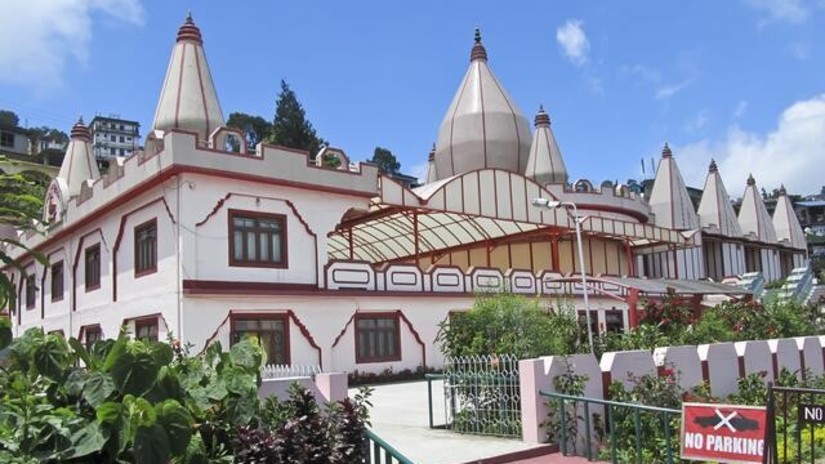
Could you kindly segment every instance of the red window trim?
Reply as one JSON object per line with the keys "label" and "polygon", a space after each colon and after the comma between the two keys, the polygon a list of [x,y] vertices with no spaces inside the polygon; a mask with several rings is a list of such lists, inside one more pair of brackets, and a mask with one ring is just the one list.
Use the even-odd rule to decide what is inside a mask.
{"label": "red window trim", "polygon": [[[26,274],[25,282],[23,286],[25,293],[25,298],[24,303],[27,311],[36,308],[37,302],[37,288],[36,273],[36,269],[30,274]],[[31,300],[32,301],[31,305],[29,302],[30,298],[29,293],[30,286],[29,282],[32,282],[34,289],[34,295]]]}
{"label": "red window trim", "polygon": [[[396,362],[402,360],[401,326],[401,320],[399,311],[391,312],[370,312],[356,313],[353,320],[355,360],[356,364],[380,363],[385,362]],[[360,356],[358,350],[358,321],[364,319],[395,319],[396,351],[396,355],[394,356],[367,358]]]}
{"label": "red window trim", "polygon": [[[49,268],[50,290],[51,302],[58,302],[63,300],[65,296],[65,278],[66,268],[64,260],[60,260],[51,265]],[[60,265],[62,269],[62,276],[63,280],[62,285],[63,289],[62,293],[58,296],[55,295],[54,290],[54,268],[59,265]]]}
{"label": "red window trim", "polygon": [[289,314],[285,312],[243,312],[230,311],[230,346],[234,343],[235,323],[240,320],[282,320],[285,332],[284,337],[285,348],[284,352],[286,364],[291,366],[291,347]]}
{"label": "red window trim", "polygon": [[89,325],[81,326],[80,331],[80,336],[79,338],[85,346],[88,341],[87,337],[90,329],[94,329],[94,331],[100,333],[100,340],[104,339],[103,334],[102,328],[100,324],[91,324]]}
{"label": "red window trim", "polygon": [[[284,269],[288,268],[289,257],[288,248],[288,224],[287,216],[284,214],[233,209],[229,209],[227,225],[228,227],[228,261],[230,267],[268,268],[279,269]],[[234,248],[233,218],[237,216],[253,218],[272,219],[281,222],[281,246],[282,258],[280,263],[270,263],[239,261],[235,259]]]}
{"label": "red window trim", "polygon": [[[101,288],[102,276],[102,255],[100,242],[98,242],[85,248],[84,253],[84,278],[85,290],[87,293]],[[87,268],[88,262],[88,254],[96,248],[98,255],[98,282],[94,285],[89,285],[88,278],[88,274],[89,272]]]}
{"label": "red window trim", "polygon": [[[139,224],[134,227],[133,235],[134,261],[134,278],[139,278],[157,272],[158,262],[158,237],[157,218],[153,218],[140,224]],[[151,228],[153,227],[155,231],[155,252],[154,267],[149,268],[138,271],[138,260],[139,252],[138,233],[145,229]]]}
{"label": "red window trim", "polygon": [[145,327],[155,325],[158,339],[155,341],[160,341],[160,331],[159,316],[148,316],[150,317],[145,317],[134,319],[135,330],[134,331],[134,336],[135,340],[138,340],[138,331],[139,327]]}

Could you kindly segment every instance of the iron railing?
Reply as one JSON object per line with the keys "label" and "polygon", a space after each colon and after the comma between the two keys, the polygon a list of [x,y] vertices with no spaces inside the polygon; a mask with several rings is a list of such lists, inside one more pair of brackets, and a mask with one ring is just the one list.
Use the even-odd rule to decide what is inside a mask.
{"label": "iron railing", "polygon": [[[429,374],[425,374],[425,378],[427,382],[428,394],[428,409],[429,427],[430,429],[441,428],[446,428],[448,424],[434,425],[434,409],[433,386],[433,381],[444,380],[446,375],[442,374],[435,374],[431,373]],[[446,420],[446,412],[445,414],[445,422]]]}
{"label": "iron railing", "polygon": [[813,420],[807,420],[803,417],[805,405],[810,406],[820,406],[825,400],[825,390],[817,389],[775,386],[769,382],[768,387],[767,410],[767,429],[763,463],[767,464],[790,463],[808,463],[821,462],[825,456],[825,425]]}
{"label": "iron railing", "polygon": [[[630,413],[633,424],[633,438],[632,443],[633,461],[646,464],[653,461],[644,451],[644,445],[652,439],[649,428],[650,422],[646,420],[643,428],[643,414],[659,416],[665,450],[658,449],[658,453],[662,455],[660,460],[669,464],[679,461],[678,436],[678,424],[671,419],[680,417],[681,411],[677,409],[650,406],[577,396],[545,391],[540,391],[541,396],[548,398],[551,406],[556,405],[555,413],[553,419],[558,419],[558,423],[546,423],[548,428],[558,441],[559,448],[563,455],[571,454],[571,448],[577,451],[578,436],[568,437],[571,430],[584,438],[584,456],[589,460],[606,457],[600,456],[603,446],[594,447],[594,433],[600,437],[607,436],[608,455],[611,462],[620,462],[619,449],[620,445],[617,441],[617,432],[626,429],[621,423]],[[600,419],[601,414],[595,413],[591,415],[591,404],[604,408],[604,420]],[[570,420],[583,422],[584,428],[583,433],[578,433],[578,424],[569,424]],[[580,403],[583,410],[581,416],[577,410]],[[620,461],[627,461],[626,451]],[[552,433],[552,429],[558,429],[558,434]]]}
{"label": "iron railing", "polygon": [[[444,382],[445,422],[448,429],[460,433],[506,437],[521,437],[520,387],[519,382],[518,357],[510,355],[487,355],[483,356],[446,357],[443,376]],[[430,399],[432,403],[432,393]]]}
{"label": "iron railing", "polygon": [[367,437],[367,450],[366,463],[371,464],[415,464],[404,456],[398,451],[379,437],[371,430],[367,429],[366,433]]}

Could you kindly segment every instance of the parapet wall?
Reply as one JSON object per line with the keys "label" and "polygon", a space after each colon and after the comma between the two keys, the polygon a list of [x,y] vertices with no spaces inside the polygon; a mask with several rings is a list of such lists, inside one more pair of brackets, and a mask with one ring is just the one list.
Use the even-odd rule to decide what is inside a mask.
{"label": "parapet wall", "polygon": [[594,354],[580,354],[569,356],[553,356],[524,360],[519,362],[522,418],[522,437],[525,442],[540,443],[546,440],[546,431],[542,424],[549,413],[546,399],[540,395],[539,391],[555,391],[553,378],[570,370],[576,374],[588,376],[583,395],[592,398],[607,399],[608,386],[615,380],[629,385],[633,379],[648,375],[667,375],[672,371],[681,390],[685,393],[703,382],[708,382],[712,396],[723,398],[738,391],[738,380],[751,373],[764,373],[764,382],[776,380],[783,367],[801,379],[804,375],[819,376],[825,374],[825,336],[809,336],[796,338],[656,348],[653,352],[643,350],[604,353],[600,360]]}

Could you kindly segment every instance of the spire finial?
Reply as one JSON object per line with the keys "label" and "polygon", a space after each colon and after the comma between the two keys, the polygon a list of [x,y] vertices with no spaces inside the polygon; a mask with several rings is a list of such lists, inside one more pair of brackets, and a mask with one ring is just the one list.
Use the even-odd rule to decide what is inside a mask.
{"label": "spire finial", "polygon": [[781,182],[779,190],[779,195],[782,196],[787,195],[787,192],[783,182],[782,184]]}
{"label": "spire finial", "polygon": [[718,172],[718,168],[714,158],[712,159],[709,166],[709,173],[716,173]]}
{"label": "spire finial", "polygon": [[544,125],[549,126],[551,122],[549,115],[545,111],[542,104],[541,104],[538,112],[535,117],[534,123],[537,128]]}
{"label": "spire finial", "polygon": [[750,173],[747,179],[747,182],[746,182],[748,186],[754,186],[756,183],[755,179],[752,174],[753,173]]}
{"label": "spire finial", "polygon": [[77,124],[84,124],[82,114],[79,114],[78,117]]}
{"label": "spire finial", "polygon": [[471,61],[480,60],[487,61],[487,56],[486,50],[481,41],[481,37],[480,28],[476,26],[474,37],[474,45],[471,52]]}
{"label": "spire finial", "polygon": [[81,115],[78,120],[74,125],[71,130],[70,134],[70,138],[82,140],[87,141],[91,140],[91,135],[89,129],[85,126]]}
{"label": "spire finial", "polygon": [[202,44],[203,42],[201,34],[199,28],[195,25],[190,10],[186,18],[184,23],[179,29],[177,38],[177,42],[185,41],[186,40],[190,40],[198,44]]}
{"label": "spire finial", "polygon": [[428,159],[429,162],[433,162],[435,158],[436,149],[436,145],[437,144],[433,143],[431,151],[429,152]]}
{"label": "spire finial", "polygon": [[662,158],[671,158],[672,156],[672,152],[670,148],[668,143],[666,142],[663,148],[662,153]]}

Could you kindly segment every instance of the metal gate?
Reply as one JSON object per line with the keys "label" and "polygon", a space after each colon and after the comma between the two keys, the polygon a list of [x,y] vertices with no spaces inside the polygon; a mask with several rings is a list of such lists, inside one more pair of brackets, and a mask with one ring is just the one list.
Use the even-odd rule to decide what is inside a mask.
{"label": "metal gate", "polygon": [[776,386],[769,384],[768,389],[766,438],[763,463],[768,464],[791,463],[825,463],[825,390]]}
{"label": "metal gate", "polygon": [[[451,357],[445,359],[445,369],[442,375],[427,376],[431,380],[443,379],[445,422],[445,428],[461,433],[507,437],[521,437],[520,391],[518,363],[518,358],[510,355],[487,355],[483,356]],[[433,427],[433,420],[432,395],[430,395],[430,426]]]}

